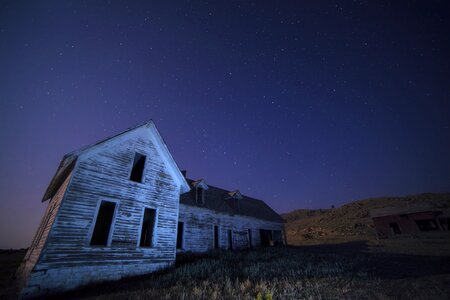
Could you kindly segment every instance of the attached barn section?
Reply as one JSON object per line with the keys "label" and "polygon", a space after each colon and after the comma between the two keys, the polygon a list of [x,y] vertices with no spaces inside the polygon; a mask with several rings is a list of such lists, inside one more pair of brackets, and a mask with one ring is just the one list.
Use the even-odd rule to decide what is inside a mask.
{"label": "attached barn section", "polygon": [[204,180],[188,180],[191,191],[182,195],[180,201],[179,224],[181,224],[178,235],[183,241],[177,245],[178,251],[204,252],[213,249],[230,249],[235,250],[279,244],[285,244],[284,229],[284,220],[267,205],[263,201],[245,196],[238,191],[229,192],[223,189],[207,185]]}

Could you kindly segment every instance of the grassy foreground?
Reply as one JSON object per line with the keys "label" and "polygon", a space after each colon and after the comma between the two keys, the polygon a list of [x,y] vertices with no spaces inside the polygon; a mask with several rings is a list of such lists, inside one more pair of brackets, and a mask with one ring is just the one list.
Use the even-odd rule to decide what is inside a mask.
{"label": "grassy foreground", "polygon": [[448,299],[450,292],[450,257],[396,254],[369,250],[364,242],[354,242],[346,244],[271,248],[240,252],[215,252],[199,257],[188,255],[180,258],[177,267],[160,273],[114,283],[99,285],[63,295],[64,298],[85,299],[332,299],[432,299]]}
{"label": "grassy foreground", "polygon": [[[178,257],[176,267],[162,272],[115,282],[100,284],[53,297],[58,299],[222,299],[449,299],[450,293],[450,241],[412,240],[375,242],[356,241],[333,244],[323,244],[268,248],[249,251],[227,251],[213,252],[199,256],[189,254]],[[12,276],[24,254],[24,251],[0,252],[0,299],[15,299]]]}

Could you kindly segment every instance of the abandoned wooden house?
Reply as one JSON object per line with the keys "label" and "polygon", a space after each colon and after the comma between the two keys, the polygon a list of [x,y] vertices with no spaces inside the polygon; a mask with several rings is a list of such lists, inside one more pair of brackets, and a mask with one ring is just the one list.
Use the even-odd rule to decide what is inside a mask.
{"label": "abandoned wooden house", "polygon": [[450,237],[450,230],[449,226],[450,222],[450,210],[446,209],[433,207],[425,204],[420,204],[416,205],[411,205],[403,207],[390,207],[379,209],[375,209],[370,212],[374,223],[377,235],[380,238],[418,237]]}
{"label": "abandoned wooden house", "polygon": [[244,196],[238,191],[229,191],[208,185],[204,180],[189,180],[181,172],[152,121],[144,124],[92,145],[65,155],[47,189],[42,201],[48,201],[48,206],[35,236],[17,273],[20,280],[22,298],[47,295],[76,288],[86,284],[148,273],[174,265],[177,251],[205,252],[216,248],[227,249],[240,249],[285,243],[284,220],[262,201]]}

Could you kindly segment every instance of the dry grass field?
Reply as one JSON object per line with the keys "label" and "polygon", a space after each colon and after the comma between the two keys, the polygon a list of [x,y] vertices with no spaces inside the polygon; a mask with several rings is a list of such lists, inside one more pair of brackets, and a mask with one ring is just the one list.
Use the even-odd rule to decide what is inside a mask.
{"label": "dry grass field", "polygon": [[177,268],[160,273],[118,283],[101,285],[65,295],[66,297],[88,299],[328,299],[332,298],[359,299],[448,299],[450,292],[450,257],[441,255],[420,255],[397,253],[394,246],[374,245],[361,240],[347,243],[267,248],[251,252],[214,252],[200,257],[188,256],[180,258]]}
{"label": "dry grass field", "polygon": [[[55,299],[224,299],[403,299],[448,299],[450,294],[450,256],[446,253],[426,254],[422,252],[439,247],[449,247],[442,241],[436,241],[431,244],[411,239],[407,247],[415,246],[422,249],[419,254],[413,254],[415,250],[396,245],[359,241],[348,242],[344,243],[265,248],[253,251],[215,252],[200,256],[186,255],[180,257],[176,267],[162,272],[116,282],[100,284],[62,295],[55,296]],[[4,292],[2,299],[7,296]],[[2,288],[5,282],[3,277]],[[6,274],[3,269],[2,276]]]}

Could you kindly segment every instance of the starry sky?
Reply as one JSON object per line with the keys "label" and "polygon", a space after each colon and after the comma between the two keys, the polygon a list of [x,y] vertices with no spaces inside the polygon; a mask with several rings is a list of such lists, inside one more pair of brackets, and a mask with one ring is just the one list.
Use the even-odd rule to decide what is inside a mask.
{"label": "starry sky", "polygon": [[450,191],[450,10],[446,1],[302,1],[244,1],[188,1],[156,3],[148,1],[0,1],[0,8],[0,190],[0,248],[28,247],[46,207],[41,198],[62,157],[66,153],[153,119],[178,164],[193,179],[204,178],[208,183],[264,200],[279,213],[299,208],[325,208],[368,197]]}

